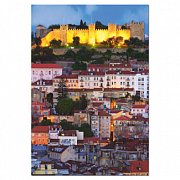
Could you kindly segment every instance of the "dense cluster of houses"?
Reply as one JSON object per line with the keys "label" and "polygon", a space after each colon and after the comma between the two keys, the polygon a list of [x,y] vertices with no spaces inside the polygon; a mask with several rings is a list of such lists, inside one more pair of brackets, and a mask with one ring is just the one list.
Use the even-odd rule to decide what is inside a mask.
{"label": "dense cluster of houses", "polygon": [[[32,175],[42,174],[59,175],[148,175],[149,170],[148,166],[149,152],[149,107],[148,103],[149,93],[149,75],[147,66],[140,66],[127,63],[111,63],[99,65],[87,64],[87,70],[81,71],[73,71],[69,74],[63,74],[63,67],[56,64],[32,64],[31,94],[32,104],[32,129],[31,133],[32,153]],[[57,105],[58,88],[63,79],[65,85],[68,97],[74,100],[78,100],[84,95],[88,102],[86,110],[75,110],[72,115],[57,115],[54,108],[50,108],[47,99],[47,94],[52,93],[53,97],[53,107]],[[64,119],[73,124],[79,126],[84,123],[89,124],[94,137],[85,137],[84,132],[77,130],[65,130],[58,124]],[[39,125],[45,116],[55,125]],[[139,95],[141,101],[133,102],[131,96]]]}

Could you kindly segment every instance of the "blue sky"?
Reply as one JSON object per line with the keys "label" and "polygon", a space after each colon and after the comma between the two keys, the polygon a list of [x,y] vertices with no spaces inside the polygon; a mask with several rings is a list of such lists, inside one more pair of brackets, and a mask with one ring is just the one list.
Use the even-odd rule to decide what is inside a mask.
{"label": "blue sky", "polygon": [[80,20],[86,21],[87,24],[92,23],[93,23],[98,20],[107,25],[109,23],[123,24],[131,22],[132,20],[137,21],[144,21],[145,25],[145,34],[149,34],[149,9],[148,5],[32,5],[32,30],[35,31],[35,27],[36,25],[41,24],[47,27],[52,24],[79,24]]}

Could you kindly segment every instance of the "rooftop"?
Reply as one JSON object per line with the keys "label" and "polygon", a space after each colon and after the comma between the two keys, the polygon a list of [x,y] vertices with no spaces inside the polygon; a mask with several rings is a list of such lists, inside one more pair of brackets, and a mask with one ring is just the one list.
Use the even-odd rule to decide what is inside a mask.
{"label": "rooftop", "polygon": [[33,64],[32,63],[31,68],[62,68],[60,65],[56,64]]}

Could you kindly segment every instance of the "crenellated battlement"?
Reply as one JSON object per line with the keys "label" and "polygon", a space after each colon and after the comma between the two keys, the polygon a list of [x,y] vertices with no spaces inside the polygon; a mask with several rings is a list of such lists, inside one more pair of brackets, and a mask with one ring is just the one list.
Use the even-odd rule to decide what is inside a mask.
{"label": "crenellated battlement", "polygon": [[95,29],[95,31],[108,31],[108,29]]}
{"label": "crenellated battlement", "polygon": [[59,29],[54,29],[44,37],[42,39],[42,46],[47,46],[49,45],[51,40],[55,39],[57,40],[61,40],[64,45],[68,44],[73,42],[73,37],[78,36],[79,36],[80,40],[80,43],[85,44],[83,43],[92,44],[99,43],[105,41],[109,38],[114,36],[115,37],[119,37],[119,36],[123,37],[124,40],[128,39],[131,37],[137,37],[140,39],[144,40],[144,22],[136,22],[132,21],[129,25],[129,29],[121,29],[121,25],[113,24],[109,23],[107,29],[96,29],[95,24],[90,24],[88,25],[88,29],[81,29],[71,28],[66,24],[62,25],[61,24]]}

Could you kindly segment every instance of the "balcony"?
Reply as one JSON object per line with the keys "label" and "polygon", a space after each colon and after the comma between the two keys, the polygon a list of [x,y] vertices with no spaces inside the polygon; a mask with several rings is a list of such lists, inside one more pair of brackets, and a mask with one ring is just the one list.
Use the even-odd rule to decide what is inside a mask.
{"label": "balcony", "polygon": [[107,81],[110,81],[110,78],[107,78]]}
{"label": "balcony", "polygon": [[110,86],[109,82],[107,85],[108,86]]}
{"label": "balcony", "polygon": [[100,82],[103,82],[103,79],[100,79]]}
{"label": "balcony", "polygon": [[81,83],[80,87],[84,87]]}
{"label": "balcony", "polygon": [[80,82],[84,82],[84,80],[82,79],[80,79]]}

